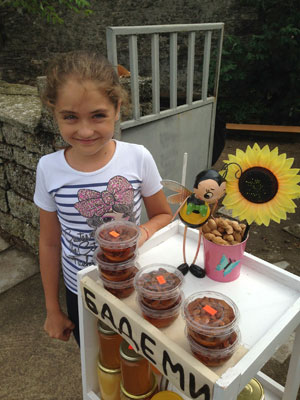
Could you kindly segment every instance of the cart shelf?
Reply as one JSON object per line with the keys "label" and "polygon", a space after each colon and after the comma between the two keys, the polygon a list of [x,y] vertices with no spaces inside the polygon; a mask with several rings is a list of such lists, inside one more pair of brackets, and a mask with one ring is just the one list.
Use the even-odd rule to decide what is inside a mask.
{"label": "cart shelf", "polygon": [[[208,368],[193,356],[184,333],[184,322],[181,315],[172,325],[164,329],[158,329],[142,318],[141,313],[136,302],[135,293],[121,301],[104,289],[98,277],[98,271],[96,266],[89,267],[78,273],[79,299],[79,308],[83,389],[83,398],[93,400],[99,399],[96,369],[98,353],[98,341],[96,323],[98,317],[118,332],[141,354],[147,358],[164,374],[176,390],[187,398],[195,398],[201,400],[234,400],[247,383],[256,375],[265,388],[266,400],[296,400],[300,377],[299,357],[300,353],[300,278],[245,252],[242,264],[240,277],[236,281],[225,283],[217,282],[208,278],[198,279],[190,274],[186,274],[183,290],[186,297],[195,292],[205,290],[217,291],[230,297],[238,306],[241,316],[239,325],[241,332],[241,344],[232,358],[219,368]],[[179,221],[175,221],[155,234],[139,251],[138,262],[142,266],[155,262],[167,263],[176,266],[182,263],[182,243],[184,227]],[[281,344],[285,343],[293,330],[297,331],[286,384],[284,388],[259,371]],[[188,228],[186,247],[187,258],[193,259],[197,245],[198,231]],[[203,267],[202,245],[196,263]]]}

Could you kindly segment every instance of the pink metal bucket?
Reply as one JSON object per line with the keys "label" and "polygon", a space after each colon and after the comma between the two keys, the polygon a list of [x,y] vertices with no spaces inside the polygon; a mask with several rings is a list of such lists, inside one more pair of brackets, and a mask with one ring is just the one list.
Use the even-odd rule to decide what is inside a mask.
{"label": "pink metal bucket", "polygon": [[241,265],[248,237],[242,242],[237,244],[228,246],[224,245],[216,244],[208,240],[203,236],[204,252],[204,263],[206,274],[210,279],[221,282],[230,282],[235,280],[239,277],[240,273]]}

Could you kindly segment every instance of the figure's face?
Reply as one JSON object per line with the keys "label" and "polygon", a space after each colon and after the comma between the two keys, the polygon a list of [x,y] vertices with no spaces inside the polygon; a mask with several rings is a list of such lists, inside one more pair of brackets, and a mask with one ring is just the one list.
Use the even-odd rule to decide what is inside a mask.
{"label": "figure's face", "polygon": [[195,196],[199,199],[207,202],[208,203],[214,203],[218,201],[224,194],[225,196],[226,186],[226,182],[224,182],[219,186],[217,182],[216,181],[211,179],[208,179],[203,181],[199,182],[198,187],[194,189]]}
{"label": "figure's face", "polygon": [[113,136],[115,123],[118,118],[120,106],[116,109],[107,96],[101,92],[94,82],[89,80],[80,82],[77,79],[70,77],[58,92],[57,99],[54,110],[54,113],[62,136],[65,141],[72,146],[73,152],[75,151],[78,156],[85,156],[89,157],[97,154],[109,143]]}

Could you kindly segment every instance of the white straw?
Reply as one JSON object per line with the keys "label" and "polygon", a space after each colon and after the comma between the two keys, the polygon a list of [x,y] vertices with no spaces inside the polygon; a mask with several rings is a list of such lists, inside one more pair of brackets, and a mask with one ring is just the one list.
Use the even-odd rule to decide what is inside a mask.
{"label": "white straw", "polygon": [[187,160],[188,154],[186,153],[184,153],[183,160],[182,178],[181,184],[184,186],[185,186],[186,176]]}

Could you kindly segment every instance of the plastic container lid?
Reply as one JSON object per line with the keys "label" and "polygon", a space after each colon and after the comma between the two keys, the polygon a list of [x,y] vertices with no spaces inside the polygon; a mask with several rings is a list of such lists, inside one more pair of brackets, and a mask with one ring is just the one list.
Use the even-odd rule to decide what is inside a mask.
{"label": "plastic container lid", "polygon": [[[185,333],[188,339],[192,352],[198,353],[199,355],[207,358],[213,360],[219,359],[221,364],[223,358],[225,359],[231,357],[237,348],[240,343],[241,337],[240,331],[237,327],[236,331],[236,338],[234,342],[230,345],[226,347],[220,348],[208,348],[203,346],[196,342],[193,338],[188,335],[187,336],[186,327],[185,329]],[[224,360],[224,362],[226,361],[228,360]]]}
{"label": "plastic container lid", "polygon": [[155,319],[163,319],[176,315],[179,311],[181,306],[184,299],[183,291],[182,293],[181,291],[181,296],[174,306],[168,309],[153,309],[148,307],[142,302],[140,297],[138,295],[137,300],[138,304],[142,311],[143,312],[148,316]]}
{"label": "plastic container lid", "polygon": [[119,262],[115,262],[111,260],[108,259],[103,253],[103,252],[100,247],[97,247],[97,248],[94,253],[94,257],[93,257],[95,264],[96,264],[102,267],[103,269],[108,270],[117,271],[129,268],[136,265],[137,254],[135,254],[129,259],[125,261]]}
{"label": "plastic container lid", "polygon": [[232,332],[236,328],[240,316],[238,308],[234,302],[228,297],[220,293],[211,291],[204,291],[195,293],[187,298],[184,303],[182,309],[182,314],[188,326],[197,332],[215,336],[221,335]]}
{"label": "plastic container lid", "polygon": [[170,298],[177,295],[184,281],[184,277],[182,273],[175,267],[171,265],[160,263],[155,263],[142,267],[136,275],[135,277],[134,284],[136,291],[140,294],[146,297],[154,299],[159,299]]}
{"label": "plastic container lid", "polygon": [[121,220],[103,223],[100,227],[98,227],[95,233],[95,239],[101,246],[109,248],[124,248],[133,246],[137,241],[140,235],[140,228],[135,224],[129,221]]}
{"label": "plastic container lid", "polygon": [[127,288],[132,286],[134,289],[133,281],[134,283],[135,274],[136,274],[138,270],[135,266],[135,270],[134,272],[130,278],[122,281],[114,281],[106,279],[102,276],[100,276],[100,278],[105,286],[110,287],[108,288],[118,289]]}

